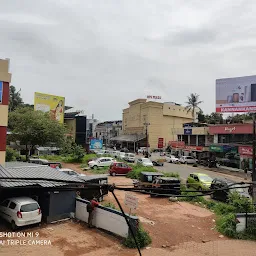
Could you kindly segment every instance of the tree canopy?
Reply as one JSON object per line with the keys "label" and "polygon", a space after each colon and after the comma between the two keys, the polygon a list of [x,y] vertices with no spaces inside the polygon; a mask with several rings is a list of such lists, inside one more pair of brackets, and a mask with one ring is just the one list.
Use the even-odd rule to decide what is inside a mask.
{"label": "tree canopy", "polygon": [[33,149],[36,145],[45,146],[52,146],[50,145],[58,146],[62,146],[65,139],[66,130],[63,124],[51,119],[48,113],[44,113],[40,111],[35,111],[29,107],[22,107],[24,108],[19,108],[9,113],[9,127],[12,131],[11,135],[10,140],[15,142],[19,140],[21,145],[26,145],[26,149],[29,144]]}
{"label": "tree canopy", "polygon": [[195,118],[195,113],[196,109],[202,110],[201,109],[199,106],[203,101],[200,101],[199,99],[199,95],[195,93],[192,93],[187,97],[188,99],[187,103],[186,101],[187,106],[185,107],[187,110],[187,112],[192,112],[193,118]]}
{"label": "tree canopy", "polygon": [[11,112],[18,108],[19,107],[23,106],[23,101],[20,93],[20,89],[18,92],[15,87],[16,86],[11,85],[10,87],[9,94],[9,112]]}

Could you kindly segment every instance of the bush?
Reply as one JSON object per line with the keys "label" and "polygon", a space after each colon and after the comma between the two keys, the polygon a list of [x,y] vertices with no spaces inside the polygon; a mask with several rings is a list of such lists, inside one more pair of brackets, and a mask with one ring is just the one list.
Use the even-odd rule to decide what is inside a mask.
{"label": "bush", "polygon": [[88,154],[84,155],[84,156],[82,160],[83,161],[81,162],[86,164],[93,159],[97,158],[97,155],[95,154]]}
{"label": "bush", "polygon": [[7,162],[16,161],[19,156],[19,153],[15,150],[7,146],[6,149],[6,156],[5,161]]}
{"label": "bush", "polygon": [[138,165],[134,165],[132,166],[133,170],[129,172],[126,176],[128,178],[134,179],[138,179],[140,175],[141,172],[156,172],[156,170],[152,167],[146,167]]}
{"label": "bush", "polygon": [[245,197],[241,196],[236,192],[234,192],[229,194],[228,202],[234,209],[233,213],[243,213],[247,211],[248,212],[253,212],[254,210],[254,208],[252,204],[252,200],[249,199]]}
{"label": "bush", "polygon": [[[141,225],[140,224],[137,232],[135,236],[136,240],[138,244],[139,248],[143,248],[151,244],[152,240],[148,232],[145,231]],[[129,235],[124,242],[124,245],[129,248],[136,248],[136,245],[132,235]]]}
{"label": "bush", "polygon": [[231,205],[224,203],[219,202],[214,204],[212,208],[217,215],[226,215],[232,213],[234,213],[235,212],[235,208]]}
{"label": "bush", "polygon": [[218,231],[227,236],[233,238],[235,238],[237,233],[236,232],[236,224],[235,215],[232,213],[230,213],[226,215],[223,215],[217,219],[216,223],[217,229]]}

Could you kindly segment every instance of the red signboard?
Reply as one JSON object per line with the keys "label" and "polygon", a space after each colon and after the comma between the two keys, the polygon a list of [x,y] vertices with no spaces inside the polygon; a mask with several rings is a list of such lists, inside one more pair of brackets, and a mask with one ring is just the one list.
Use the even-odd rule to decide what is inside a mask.
{"label": "red signboard", "polygon": [[212,134],[252,134],[253,128],[252,129],[252,124],[228,124],[228,125],[210,126],[209,129],[209,133]]}
{"label": "red signboard", "polygon": [[185,144],[185,142],[183,141],[169,141],[169,145],[173,148],[184,148]]}
{"label": "red signboard", "polygon": [[162,138],[158,138],[158,148],[163,148],[164,146],[164,139]]}
{"label": "red signboard", "polygon": [[238,151],[240,155],[252,156],[253,152],[252,146],[239,146]]}
{"label": "red signboard", "polygon": [[203,151],[203,148],[205,147],[201,146],[185,146],[184,150],[189,151]]}

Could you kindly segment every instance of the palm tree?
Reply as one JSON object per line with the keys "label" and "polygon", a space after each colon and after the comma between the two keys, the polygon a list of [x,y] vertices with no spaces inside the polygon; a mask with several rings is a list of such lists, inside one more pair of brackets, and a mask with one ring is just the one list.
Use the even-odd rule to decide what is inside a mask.
{"label": "palm tree", "polygon": [[192,112],[193,118],[194,120],[195,118],[195,112],[198,108],[200,110],[202,109],[198,106],[204,101],[199,101],[199,95],[195,93],[191,93],[190,96],[187,97],[188,99],[187,103],[186,101],[187,106],[184,108],[187,110],[187,114],[188,112]]}

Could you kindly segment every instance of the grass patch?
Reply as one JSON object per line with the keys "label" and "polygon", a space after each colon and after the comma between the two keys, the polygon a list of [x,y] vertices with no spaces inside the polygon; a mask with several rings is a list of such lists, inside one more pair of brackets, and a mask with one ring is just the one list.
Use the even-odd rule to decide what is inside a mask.
{"label": "grass patch", "polygon": [[180,201],[185,201],[193,203],[197,203],[203,207],[207,208],[213,211],[217,216],[216,226],[218,231],[224,235],[232,238],[243,239],[251,239],[256,240],[256,226],[255,224],[249,228],[247,228],[245,232],[239,233],[236,232],[236,224],[235,213],[243,213],[247,211],[248,213],[256,211],[253,206],[251,200],[241,196],[237,193],[230,193],[229,198],[227,203],[212,201],[214,200],[206,200],[203,196],[193,197],[188,197],[195,194],[195,192],[191,192],[183,191],[181,195],[188,195],[180,199]]}
{"label": "grass patch", "polygon": [[116,204],[114,204],[110,202],[104,202],[102,205],[102,206],[116,210],[118,210],[115,205]]}
{"label": "grass patch", "polygon": [[90,173],[91,172],[94,174],[108,174],[109,170],[109,167],[105,166],[106,167],[101,167],[97,169],[90,169]]}
{"label": "grass patch", "polygon": [[169,177],[180,178],[180,177],[179,173],[175,172],[177,173],[172,172],[168,173],[170,172],[162,172],[164,175],[164,177]]}
{"label": "grass patch", "polygon": [[[148,232],[144,230],[145,229],[141,226],[143,225],[139,225],[138,231],[137,232],[135,236],[136,238],[136,240],[139,246],[139,248],[143,248],[151,244],[152,240]],[[136,245],[134,240],[132,236],[133,235],[129,235],[125,240],[123,243],[126,247],[131,248],[136,248]]]}

